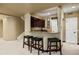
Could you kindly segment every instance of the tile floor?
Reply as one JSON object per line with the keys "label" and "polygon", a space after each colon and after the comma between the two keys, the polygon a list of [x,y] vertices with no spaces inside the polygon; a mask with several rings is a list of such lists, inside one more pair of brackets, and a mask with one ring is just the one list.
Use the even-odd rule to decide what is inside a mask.
{"label": "tile floor", "polygon": [[[37,55],[37,50],[33,49],[33,53],[30,53],[27,48],[27,46],[24,47],[26,48],[22,48],[22,40],[8,41],[7,41],[0,39],[0,55]],[[67,43],[63,43],[62,52],[63,50],[63,55],[79,55],[79,45]],[[59,52],[55,53],[57,52],[52,52],[52,55],[60,55],[60,53]],[[41,55],[49,55],[46,51],[45,53],[41,53]]]}

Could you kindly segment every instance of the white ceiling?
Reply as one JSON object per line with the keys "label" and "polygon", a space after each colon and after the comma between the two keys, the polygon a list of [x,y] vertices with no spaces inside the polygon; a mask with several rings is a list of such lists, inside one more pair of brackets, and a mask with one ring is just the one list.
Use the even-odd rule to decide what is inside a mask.
{"label": "white ceiling", "polygon": [[63,5],[63,9],[64,13],[66,13],[75,12],[79,10],[79,4],[75,3],[77,4],[71,4]]}
{"label": "white ceiling", "polygon": [[[68,4],[64,3],[63,4],[61,3],[0,3],[0,13],[2,14],[6,14],[16,16],[22,16],[27,13],[29,12],[33,14],[38,13],[42,16],[42,15],[45,16],[49,15],[50,14],[56,14],[57,12],[56,8],[54,7],[61,5],[63,7],[63,11],[66,13],[78,11],[79,9],[79,4],[78,3],[76,4],[66,3]],[[76,8],[72,8],[72,6],[76,6]],[[54,10],[54,8],[55,8],[55,9]]]}
{"label": "white ceiling", "polygon": [[57,14],[57,7],[52,7],[54,8],[50,8],[37,13],[35,14],[43,17],[45,16],[49,16],[53,14]]}
{"label": "white ceiling", "polygon": [[33,14],[34,13],[36,13],[46,9],[54,7],[60,5],[64,5],[60,3],[0,3],[0,13],[5,14],[16,16],[23,16],[24,14],[29,12]]}
{"label": "white ceiling", "polygon": [[[75,3],[77,4],[73,4],[72,3],[68,4],[63,4],[62,7],[64,13],[69,13],[79,11],[79,4]],[[52,14],[57,14],[58,11],[57,8],[53,7],[55,8],[50,8],[42,11],[38,13],[37,14],[37,15],[45,17],[45,16],[54,15]]]}

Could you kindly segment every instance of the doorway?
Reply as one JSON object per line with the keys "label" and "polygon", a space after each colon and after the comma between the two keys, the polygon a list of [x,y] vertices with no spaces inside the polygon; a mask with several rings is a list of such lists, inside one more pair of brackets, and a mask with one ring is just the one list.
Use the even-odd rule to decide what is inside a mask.
{"label": "doorway", "polygon": [[77,17],[68,17],[70,18],[66,18],[66,24],[65,22],[66,28],[66,33],[65,31],[66,37],[66,42],[71,43],[77,43]]}

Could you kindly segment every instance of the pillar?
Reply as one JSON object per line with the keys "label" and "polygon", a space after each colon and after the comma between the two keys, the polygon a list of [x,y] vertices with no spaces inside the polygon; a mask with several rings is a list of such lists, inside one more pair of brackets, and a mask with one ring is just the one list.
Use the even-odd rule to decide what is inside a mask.
{"label": "pillar", "polygon": [[63,39],[65,39],[64,36],[64,14],[63,10],[61,6],[58,6],[58,21],[59,25],[58,23],[59,31],[59,36],[61,40],[62,43]]}

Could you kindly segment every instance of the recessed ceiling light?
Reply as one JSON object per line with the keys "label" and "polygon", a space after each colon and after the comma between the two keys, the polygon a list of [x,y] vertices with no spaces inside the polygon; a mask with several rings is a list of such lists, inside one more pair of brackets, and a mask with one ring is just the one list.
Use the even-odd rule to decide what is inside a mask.
{"label": "recessed ceiling light", "polygon": [[50,13],[46,13],[49,15],[50,15]]}
{"label": "recessed ceiling light", "polygon": [[72,8],[77,8],[74,6],[72,6]]}

